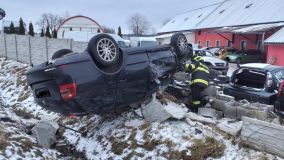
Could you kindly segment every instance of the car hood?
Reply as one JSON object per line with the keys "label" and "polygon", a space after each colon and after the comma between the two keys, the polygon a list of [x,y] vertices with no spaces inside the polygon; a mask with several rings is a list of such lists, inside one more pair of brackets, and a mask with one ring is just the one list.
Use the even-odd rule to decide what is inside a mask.
{"label": "car hood", "polygon": [[205,61],[213,63],[226,63],[226,62],[222,60],[215,57],[208,56],[204,56],[203,58],[204,60]]}

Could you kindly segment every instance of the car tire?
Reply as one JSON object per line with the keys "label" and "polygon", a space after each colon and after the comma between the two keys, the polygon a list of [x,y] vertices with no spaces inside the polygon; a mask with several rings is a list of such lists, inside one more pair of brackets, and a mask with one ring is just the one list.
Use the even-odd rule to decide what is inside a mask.
{"label": "car tire", "polygon": [[63,57],[63,56],[73,52],[72,50],[68,49],[61,49],[57,51],[52,55],[51,59],[54,60],[54,59]]}
{"label": "car tire", "polygon": [[110,35],[106,34],[100,34],[95,36],[89,41],[88,45],[87,50],[90,54],[99,64],[107,67],[110,66],[114,65],[118,62],[120,55],[121,54],[118,46],[116,42]]}
{"label": "car tire", "polygon": [[180,32],[181,33],[178,33],[174,34],[171,38],[170,45],[174,48],[175,52],[179,58],[190,57],[191,57],[193,53],[192,46],[192,45],[187,43],[187,40],[184,34]]}

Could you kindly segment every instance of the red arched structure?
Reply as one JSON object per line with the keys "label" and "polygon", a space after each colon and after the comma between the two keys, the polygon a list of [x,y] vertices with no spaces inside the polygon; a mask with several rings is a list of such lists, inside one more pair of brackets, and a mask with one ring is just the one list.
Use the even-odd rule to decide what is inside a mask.
{"label": "red arched structure", "polygon": [[70,17],[66,19],[61,23],[57,29],[57,33],[59,29],[68,21],[72,19],[79,18],[84,18],[89,20],[93,22],[99,27],[102,32],[104,32],[103,27],[102,29],[101,25],[99,25],[96,21],[91,18],[85,16],[79,15],[71,17]]}

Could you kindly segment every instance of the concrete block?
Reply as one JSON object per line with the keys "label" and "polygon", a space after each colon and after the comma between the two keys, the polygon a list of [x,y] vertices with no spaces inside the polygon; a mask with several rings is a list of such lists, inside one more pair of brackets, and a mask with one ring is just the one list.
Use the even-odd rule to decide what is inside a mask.
{"label": "concrete block", "polygon": [[146,121],[151,122],[161,122],[166,120],[171,117],[171,114],[168,113],[165,108],[160,102],[156,100],[152,100],[151,102],[144,106],[142,106],[142,112],[144,117]]}
{"label": "concrete block", "polygon": [[199,108],[198,111],[198,115],[200,115],[206,117],[215,118],[216,116],[216,114],[215,109],[209,108]]}
{"label": "concrete block", "polygon": [[35,134],[39,144],[41,146],[44,148],[50,148],[56,141],[56,140],[55,136],[57,131],[59,127],[58,123],[57,122],[47,121],[42,121],[38,123],[32,128],[33,135],[34,134]]}
{"label": "concrete block", "polygon": [[171,102],[167,102],[169,103],[165,106],[166,113],[167,111],[171,116],[172,118],[179,119],[179,120],[185,117],[186,113],[188,112],[188,108],[187,108],[183,105],[179,105],[175,103]]}

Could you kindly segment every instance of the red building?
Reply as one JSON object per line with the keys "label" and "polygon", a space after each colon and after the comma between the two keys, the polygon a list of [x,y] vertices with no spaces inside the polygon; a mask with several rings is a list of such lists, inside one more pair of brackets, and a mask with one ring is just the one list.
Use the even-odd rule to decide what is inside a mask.
{"label": "red building", "polygon": [[284,28],[281,29],[270,37],[265,41],[265,45],[267,48],[267,62],[272,64],[279,65],[284,65]]}
{"label": "red building", "polygon": [[262,50],[266,51],[266,47],[264,48],[263,49],[263,44],[264,40],[271,36],[274,33],[278,30],[280,26],[284,25],[284,23],[272,23],[274,24],[264,25],[254,25],[239,27],[229,27],[216,29],[212,29],[200,30],[195,32],[195,43],[199,44],[204,47],[232,47],[241,50],[251,49]]}
{"label": "red building", "polygon": [[[262,50],[267,56],[267,61],[271,59],[272,54],[277,57],[277,59],[281,59],[281,55],[277,53],[284,52],[283,48],[278,46],[271,47],[263,44],[265,41],[281,28],[284,26],[284,4],[282,0],[249,0],[251,1],[243,0],[226,0],[226,1],[216,4],[193,10],[177,15],[169,22],[159,30],[158,34],[160,35],[177,32],[192,31],[195,39],[190,43],[198,43],[203,47],[220,47],[224,46],[233,47],[240,50],[253,49]],[[284,62],[278,60],[276,64],[280,65],[284,65]]]}

